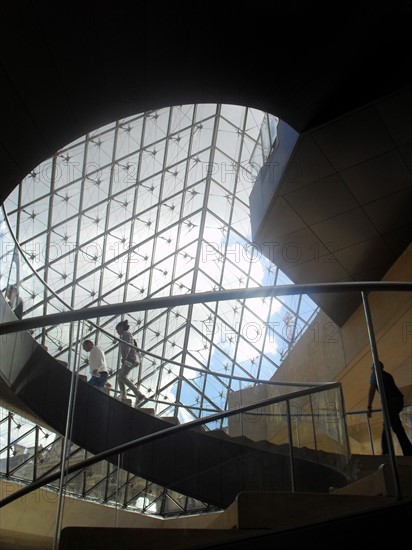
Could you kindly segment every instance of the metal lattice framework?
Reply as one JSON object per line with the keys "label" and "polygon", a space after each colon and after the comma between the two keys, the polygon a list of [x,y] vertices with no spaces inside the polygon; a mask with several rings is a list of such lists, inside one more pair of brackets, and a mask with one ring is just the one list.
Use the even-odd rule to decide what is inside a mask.
{"label": "metal lattice framework", "polygon": [[[180,106],[147,112],[115,122],[88,134],[61,150],[26,177],[4,204],[14,233],[24,252],[24,257],[13,263],[14,248],[4,232],[1,255],[2,262],[8,262],[12,271],[2,270],[2,290],[12,278],[18,283],[25,306],[25,316],[40,316],[64,310],[62,302],[75,309],[98,305],[189,293],[265,285],[290,284],[290,280],[251,241],[249,195],[258,171],[276,140],[276,118],[256,110],[238,106],[209,104]],[[129,376],[151,399],[157,415],[178,416],[181,422],[227,408],[228,392],[241,389],[241,382],[235,377],[247,377],[247,385],[271,377],[289,349],[313,318],[317,306],[306,295],[200,304],[127,315],[131,329],[144,355],[143,364]],[[74,325],[65,325],[35,331],[35,336],[55,357],[70,362],[77,331]],[[118,345],[110,336],[121,318],[114,317],[93,319],[106,333],[88,325],[82,336],[92,337],[105,351],[113,385],[119,362]],[[54,292],[50,293],[34,273],[33,268]]]}
{"label": "metal lattice framework", "polygon": [[[70,475],[65,478],[65,494],[98,503],[147,514],[163,517],[214,511],[215,507],[160,486],[121,469],[120,463],[116,465],[103,461],[97,464]],[[41,477],[57,471],[61,468],[63,452],[63,436],[57,436],[52,432],[0,407],[0,477],[29,485]],[[87,451],[71,443],[68,460],[73,464],[91,456]],[[59,491],[59,482],[48,484],[48,490]]]}

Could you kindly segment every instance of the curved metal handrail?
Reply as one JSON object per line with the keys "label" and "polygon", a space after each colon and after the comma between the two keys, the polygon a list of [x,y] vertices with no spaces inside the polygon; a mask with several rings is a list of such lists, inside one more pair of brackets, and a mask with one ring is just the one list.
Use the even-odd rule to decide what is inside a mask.
{"label": "curved metal handrail", "polygon": [[[322,386],[324,383],[316,382],[308,382],[306,383],[282,381],[275,381],[237,376],[224,373],[219,373],[209,370],[206,374],[219,378],[248,382],[255,384],[261,384],[279,386],[301,387],[304,386]],[[119,338],[113,335],[92,321],[87,320],[95,329],[104,334],[113,340],[119,343],[121,342],[140,352],[145,356],[150,356],[163,362],[192,370],[201,374],[205,374],[205,370],[200,368],[185,364],[169,359],[163,357],[123,341]],[[76,311],[60,297],[40,275],[28,260],[25,253],[20,244],[17,240],[12,229],[7,213],[3,204],[2,207],[3,215],[7,225],[9,232],[13,239],[15,246],[18,248],[19,252],[33,273],[41,283],[51,294],[55,298],[70,311]],[[30,328],[39,328],[39,326],[27,327],[23,326],[22,330],[27,330]],[[1,327],[8,324],[0,325],[0,335],[1,333]],[[51,322],[50,325],[61,324]],[[28,320],[41,318],[34,317]],[[50,319],[49,315],[44,318]],[[23,322],[29,321],[24,319]]]}
{"label": "curved metal handrail", "polygon": [[68,322],[87,320],[91,318],[156,309],[165,309],[183,305],[189,305],[208,302],[258,298],[261,297],[319,293],[389,291],[403,292],[412,291],[412,282],[400,281],[381,281],[375,282],[364,281],[358,282],[322,283],[273,286],[265,286],[254,288],[222,290],[156,298],[86,308],[4,323],[0,325],[0,334],[6,334]]}

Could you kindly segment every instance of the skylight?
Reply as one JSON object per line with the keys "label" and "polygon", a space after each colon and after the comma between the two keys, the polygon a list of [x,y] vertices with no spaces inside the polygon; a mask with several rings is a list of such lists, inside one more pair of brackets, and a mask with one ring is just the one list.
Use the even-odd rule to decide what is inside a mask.
{"label": "skylight", "polygon": [[[249,196],[256,176],[276,138],[277,118],[257,110],[230,105],[207,104],[178,106],[144,113],[115,122],[88,134],[62,149],[31,172],[5,201],[8,219],[25,254],[17,254],[3,222],[2,273],[1,285],[3,290],[10,280],[18,283],[25,306],[25,316],[43,316],[58,311],[152,298],[226,289],[288,284],[292,282],[251,243]],[[126,315],[137,342],[144,352],[143,367],[132,372],[130,376],[150,398],[156,415],[177,416],[183,421],[225,409],[229,392],[272,376],[290,348],[312,319],[316,306],[306,295],[198,304]],[[86,322],[82,337],[91,337],[105,350],[114,389],[119,358],[117,343],[111,338],[121,317],[92,318],[106,333]],[[55,356],[64,361],[72,360],[75,327],[66,325],[36,330],[33,335]],[[53,289],[49,292],[33,271]],[[241,382],[235,377],[246,377],[248,382]]]}

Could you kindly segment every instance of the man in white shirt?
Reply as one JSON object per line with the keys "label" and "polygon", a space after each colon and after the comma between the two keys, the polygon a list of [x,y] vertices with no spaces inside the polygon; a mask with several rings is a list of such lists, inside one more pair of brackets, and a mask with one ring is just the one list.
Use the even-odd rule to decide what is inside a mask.
{"label": "man in white shirt", "polygon": [[98,346],[93,344],[92,340],[85,340],[83,343],[83,348],[85,351],[90,353],[89,358],[89,365],[90,369],[91,377],[88,383],[94,386],[100,387],[104,387],[107,381],[108,377],[107,365],[106,364],[105,355],[102,349]]}

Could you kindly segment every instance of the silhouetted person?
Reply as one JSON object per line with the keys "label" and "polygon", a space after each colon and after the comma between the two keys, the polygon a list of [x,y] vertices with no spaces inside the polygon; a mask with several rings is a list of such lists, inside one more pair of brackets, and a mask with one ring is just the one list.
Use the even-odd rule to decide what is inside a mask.
{"label": "silhouetted person", "polygon": [[23,315],[23,300],[19,295],[19,291],[17,285],[10,285],[7,290],[6,296],[9,301],[9,305],[18,319],[21,320]]}
{"label": "silhouetted person", "polygon": [[118,372],[118,382],[121,399],[125,399],[126,395],[125,385],[132,390],[136,397],[136,406],[145,399],[145,397],[128,378],[128,376],[131,370],[140,365],[140,357],[137,350],[127,344],[135,345],[134,339],[129,329],[129,325],[127,320],[120,322],[116,325],[116,330],[122,341],[120,344],[121,362],[122,365]]}
{"label": "silhouetted person", "polygon": [[[393,376],[389,373],[385,371],[383,363],[379,361],[379,367],[381,368],[383,383],[387,406],[390,425],[393,431],[396,435],[404,456],[412,456],[412,444],[408,438],[401,421],[400,414],[404,405],[404,396],[396,385]],[[368,418],[372,417],[372,405],[375,394],[378,389],[375,371],[373,365],[370,380],[370,386],[368,394]],[[384,426],[381,439],[382,453],[384,455],[388,454],[388,444]]]}
{"label": "silhouetted person", "polygon": [[83,348],[85,351],[90,353],[89,358],[89,366],[91,374],[91,377],[88,382],[90,384],[99,387],[104,387],[108,379],[108,373],[106,364],[105,355],[102,349],[98,346],[93,344],[92,340],[85,340],[83,343]]}

